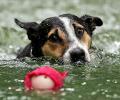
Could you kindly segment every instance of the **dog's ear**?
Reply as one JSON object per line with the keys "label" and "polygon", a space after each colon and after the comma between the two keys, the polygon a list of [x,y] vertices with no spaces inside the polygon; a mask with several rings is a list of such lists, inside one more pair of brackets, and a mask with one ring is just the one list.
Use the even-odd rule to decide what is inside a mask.
{"label": "dog's ear", "polygon": [[91,31],[95,31],[93,30],[97,27],[95,26],[102,26],[103,25],[103,21],[98,17],[96,17],[88,15],[85,15],[81,17],[81,18],[85,24],[87,24]]}
{"label": "dog's ear", "polygon": [[39,24],[35,22],[22,22],[17,19],[15,19],[15,23],[22,28],[24,28],[27,32],[27,33],[29,40],[33,40],[36,39],[36,38],[38,35]]}

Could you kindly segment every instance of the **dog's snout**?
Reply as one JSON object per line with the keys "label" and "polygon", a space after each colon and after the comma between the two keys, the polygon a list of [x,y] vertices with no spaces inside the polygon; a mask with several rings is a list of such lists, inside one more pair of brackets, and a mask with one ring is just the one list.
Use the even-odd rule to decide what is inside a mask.
{"label": "dog's snout", "polygon": [[70,52],[71,61],[73,62],[77,62],[80,61],[85,62],[85,54],[84,50],[80,49],[81,48],[78,48],[74,49],[74,50]]}

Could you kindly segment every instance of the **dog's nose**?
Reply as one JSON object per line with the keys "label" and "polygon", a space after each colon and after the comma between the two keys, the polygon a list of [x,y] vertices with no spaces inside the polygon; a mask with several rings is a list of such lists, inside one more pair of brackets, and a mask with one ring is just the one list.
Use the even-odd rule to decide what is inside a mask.
{"label": "dog's nose", "polygon": [[75,62],[73,63],[79,62],[83,62],[81,63],[86,62],[85,55],[85,51],[79,48],[76,48],[70,52],[71,62]]}

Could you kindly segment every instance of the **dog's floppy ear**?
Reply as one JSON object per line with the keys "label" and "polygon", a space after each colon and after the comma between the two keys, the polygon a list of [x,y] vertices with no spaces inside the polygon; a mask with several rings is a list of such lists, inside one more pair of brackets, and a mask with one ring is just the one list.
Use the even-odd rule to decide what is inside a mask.
{"label": "dog's floppy ear", "polygon": [[31,40],[35,39],[38,35],[39,24],[35,22],[22,22],[17,19],[15,19],[15,23],[22,28],[23,28],[28,31],[27,32],[27,33],[29,40]]}
{"label": "dog's floppy ear", "polygon": [[102,26],[103,25],[103,21],[98,17],[96,17],[88,15],[85,15],[81,17],[81,18],[85,24],[87,24],[91,31],[95,31],[93,30],[97,27],[95,26]]}

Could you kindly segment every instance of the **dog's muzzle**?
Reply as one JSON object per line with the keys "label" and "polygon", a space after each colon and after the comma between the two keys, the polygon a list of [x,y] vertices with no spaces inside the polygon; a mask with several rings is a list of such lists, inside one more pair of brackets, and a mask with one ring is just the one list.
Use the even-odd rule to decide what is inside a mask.
{"label": "dog's muzzle", "polygon": [[79,61],[84,62],[86,61],[85,57],[85,53],[82,49],[76,48],[76,49],[70,52],[70,56],[71,62],[75,62]]}
{"label": "dog's muzzle", "polygon": [[82,49],[77,47],[75,48],[70,49],[72,50],[69,49],[64,55],[63,59],[64,63],[69,63],[82,64],[86,62],[90,62],[90,55],[87,49],[83,48]]}

